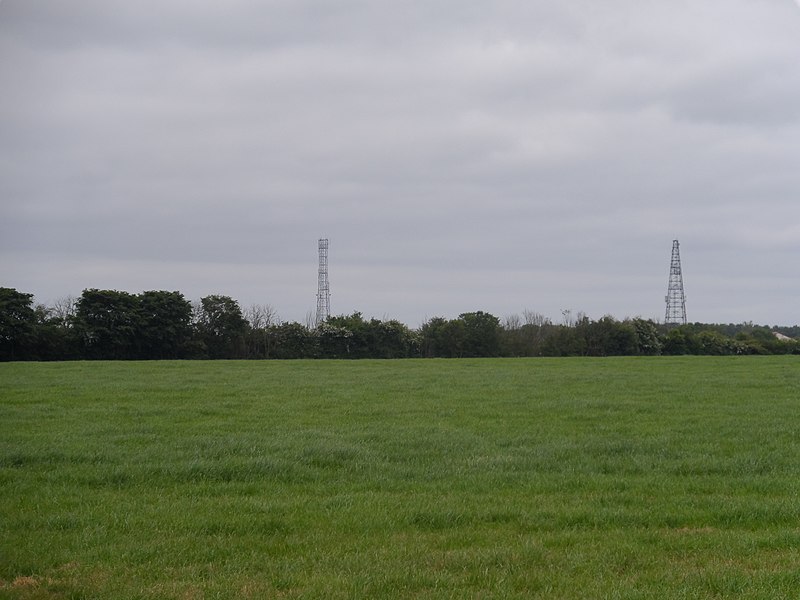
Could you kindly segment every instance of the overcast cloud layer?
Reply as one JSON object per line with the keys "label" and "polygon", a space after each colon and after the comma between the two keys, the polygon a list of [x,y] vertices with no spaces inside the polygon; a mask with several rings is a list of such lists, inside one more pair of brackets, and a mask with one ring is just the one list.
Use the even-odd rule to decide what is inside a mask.
{"label": "overcast cloud layer", "polygon": [[230,1],[3,0],[0,14],[0,284],[29,292],[45,304],[88,288],[179,290],[192,300],[214,293],[228,294],[243,304],[271,304],[283,320],[302,320],[315,306],[318,237],[329,237],[332,312],[401,319],[413,327],[429,317],[482,309],[501,317],[530,308],[560,322],[562,310],[585,311],[591,318],[641,316],[663,320],[672,239],[680,239],[689,321],[797,324],[800,318],[800,8],[793,0],[496,0],[492,2],[325,0]]}

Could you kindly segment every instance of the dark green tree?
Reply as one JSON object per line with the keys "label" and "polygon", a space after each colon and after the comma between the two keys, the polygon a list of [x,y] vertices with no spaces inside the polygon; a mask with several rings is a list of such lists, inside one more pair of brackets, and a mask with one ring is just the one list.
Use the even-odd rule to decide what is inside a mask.
{"label": "dark green tree", "polygon": [[153,359],[168,359],[183,358],[187,350],[186,346],[191,336],[191,320],[192,310],[191,303],[184,298],[182,293],[175,291],[146,291],[139,295],[139,346],[140,358]]}
{"label": "dark green tree", "polygon": [[586,343],[585,336],[580,333],[577,327],[565,325],[554,325],[542,343],[541,355],[546,356],[555,356],[559,357],[574,356],[586,355]]}
{"label": "dark green tree", "polygon": [[637,353],[635,328],[629,323],[620,322],[607,314],[597,321],[592,321],[585,317],[575,326],[579,335],[583,336],[585,342],[584,353],[590,356],[612,356],[633,355]]}
{"label": "dark green tree", "polygon": [[140,326],[139,298],[134,294],[112,290],[86,289],[77,301],[74,319],[74,328],[82,347],[84,357],[91,359],[127,359],[139,357]]}
{"label": "dark green tree", "polygon": [[434,317],[423,324],[419,331],[421,350],[422,356],[427,357],[457,358],[463,356],[465,341],[465,328],[464,321],[460,319],[448,320],[441,317]]}
{"label": "dark green tree", "polygon": [[320,353],[320,357],[333,359],[352,358],[365,358],[365,347],[360,335],[358,340],[354,340],[354,335],[351,330],[343,326],[338,325],[328,320],[318,325],[316,329],[318,340]]}
{"label": "dark green tree", "polygon": [[381,321],[372,318],[369,323],[369,336],[371,352],[371,356],[375,358],[404,358],[414,355],[416,348],[415,339],[408,327],[397,320]]}
{"label": "dark green tree", "polygon": [[656,324],[651,321],[640,318],[635,318],[629,322],[635,333],[635,342],[636,354],[641,355],[660,355],[662,350],[662,345]]}
{"label": "dark green tree", "polygon": [[439,340],[441,327],[446,320],[441,317],[435,317],[428,320],[422,324],[417,333],[420,344],[420,353],[423,358],[430,358],[440,356],[440,344]]}
{"label": "dark green tree", "polygon": [[366,358],[371,356],[370,337],[370,328],[360,312],[355,312],[350,315],[331,316],[324,323],[318,324],[317,329],[319,335],[321,356],[327,358]]}
{"label": "dark green tree", "polygon": [[227,296],[221,295],[211,295],[201,299],[196,326],[198,336],[204,345],[208,358],[217,359],[224,358],[231,359],[244,357],[246,349],[245,344],[245,336],[248,326],[247,322],[244,318],[239,303]]}
{"label": "dark green tree", "polygon": [[748,332],[742,331],[735,335],[735,339],[743,344],[749,354],[789,354],[793,353],[797,345],[796,340],[787,340],[779,339],[771,328],[763,326],[754,326]]}
{"label": "dark green tree", "polygon": [[31,358],[35,339],[37,316],[32,305],[33,295],[20,292],[13,288],[0,287],[0,360],[6,361],[13,360],[23,360]]}
{"label": "dark green tree", "polygon": [[58,360],[72,360],[80,357],[80,351],[71,326],[66,326],[63,320],[57,316],[52,308],[39,304],[34,307],[36,318],[34,347],[32,358],[45,361]]}
{"label": "dark green tree", "polygon": [[726,336],[718,331],[706,330],[699,333],[695,336],[696,350],[696,354],[707,355],[729,355],[742,354],[746,353],[746,345]]}
{"label": "dark green tree", "polygon": [[459,320],[463,325],[464,338],[463,347],[463,356],[472,357],[492,357],[500,355],[500,321],[495,315],[481,311],[464,313],[459,316]]}
{"label": "dark green tree", "polygon": [[542,344],[554,326],[551,321],[542,315],[533,311],[524,310],[521,319],[518,314],[507,317],[501,328],[500,337],[500,355],[505,356],[540,356],[542,352]]}
{"label": "dark green tree", "polygon": [[692,353],[690,348],[691,342],[690,337],[683,328],[670,328],[662,340],[662,353],[668,355],[684,355]]}
{"label": "dark green tree", "polygon": [[292,322],[270,326],[268,329],[270,356],[279,359],[292,359],[315,358],[319,356],[319,336],[316,329],[312,330],[297,322]]}

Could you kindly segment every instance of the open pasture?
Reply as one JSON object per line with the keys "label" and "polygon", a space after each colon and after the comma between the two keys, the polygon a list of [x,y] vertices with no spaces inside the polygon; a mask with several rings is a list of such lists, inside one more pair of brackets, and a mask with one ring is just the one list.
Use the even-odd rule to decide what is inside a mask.
{"label": "open pasture", "polygon": [[159,362],[0,364],[0,598],[29,599],[132,598],[796,598],[800,587],[800,360],[784,357],[232,362]]}

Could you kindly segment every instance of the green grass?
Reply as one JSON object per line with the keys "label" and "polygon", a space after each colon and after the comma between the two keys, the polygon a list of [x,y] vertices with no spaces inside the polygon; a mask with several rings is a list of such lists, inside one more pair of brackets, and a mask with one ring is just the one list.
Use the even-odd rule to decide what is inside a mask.
{"label": "green grass", "polygon": [[81,598],[797,598],[800,587],[800,362],[797,357],[663,358],[578,359],[0,364],[0,599]]}

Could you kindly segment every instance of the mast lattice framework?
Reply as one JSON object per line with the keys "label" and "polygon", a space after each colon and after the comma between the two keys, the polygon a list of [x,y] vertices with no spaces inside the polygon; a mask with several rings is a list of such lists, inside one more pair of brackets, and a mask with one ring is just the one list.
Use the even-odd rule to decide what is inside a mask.
{"label": "mast lattice framework", "polygon": [[316,319],[316,325],[323,323],[330,316],[330,292],[328,276],[328,256],[329,240],[325,238],[320,240],[318,245],[319,251],[318,286],[317,298]]}
{"label": "mast lattice framework", "polygon": [[666,299],[666,307],[665,324],[670,325],[682,325],[687,323],[684,288],[683,281],[678,240],[673,241],[668,288]]}

